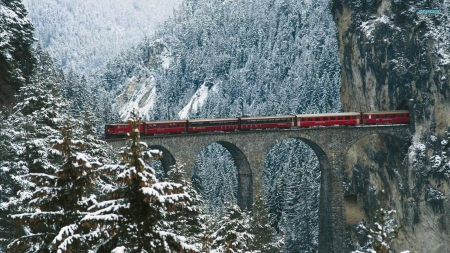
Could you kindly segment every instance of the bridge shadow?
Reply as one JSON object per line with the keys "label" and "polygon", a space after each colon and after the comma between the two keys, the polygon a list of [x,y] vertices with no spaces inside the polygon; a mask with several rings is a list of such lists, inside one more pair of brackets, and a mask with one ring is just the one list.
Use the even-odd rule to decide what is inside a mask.
{"label": "bridge shadow", "polygon": [[176,164],[176,161],[172,153],[166,148],[162,146],[158,145],[149,145],[148,149],[156,149],[163,152],[163,157],[159,159],[161,162],[162,166],[164,170],[164,177],[168,178],[167,177],[169,172],[172,166]]}
{"label": "bridge shadow", "polygon": [[215,143],[217,143],[224,147],[231,155],[234,161],[237,168],[238,174],[238,179],[237,202],[238,206],[243,210],[252,210],[253,196],[253,184],[252,173],[249,162],[243,152],[235,145],[229,142],[223,141],[219,141]]}

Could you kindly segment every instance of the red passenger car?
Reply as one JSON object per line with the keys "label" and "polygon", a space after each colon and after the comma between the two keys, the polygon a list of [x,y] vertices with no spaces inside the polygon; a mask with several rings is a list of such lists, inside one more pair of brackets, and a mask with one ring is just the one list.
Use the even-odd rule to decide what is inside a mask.
{"label": "red passenger car", "polygon": [[402,110],[400,111],[382,111],[366,112],[362,113],[362,124],[372,125],[379,124],[407,124],[410,122],[409,111],[407,110]]}
{"label": "red passenger car", "polygon": [[238,118],[228,118],[226,119],[208,119],[192,120],[188,120],[188,132],[191,133],[203,132],[214,131],[233,131],[238,130]]}
{"label": "red passenger car", "polygon": [[145,134],[147,135],[164,134],[175,134],[187,132],[187,121],[185,120],[175,120],[171,121],[161,121],[145,122]]}
{"label": "red passenger car", "polygon": [[360,124],[360,113],[354,112],[349,112],[347,113],[337,113],[319,114],[315,114],[297,115],[297,126],[300,127],[325,126],[340,125],[356,125]]}
{"label": "red passenger car", "polygon": [[[115,124],[109,124],[105,125],[105,138],[125,137],[130,131],[130,126],[126,123],[119,123]],[[140,126],[140,130],[139,128],[141,135],[144,131],[144,123],[141,123]]]}
{"label": "red passenger car", "polygon": [[261,129],[269,129],[273,128],[282,129],[286,129],[295,126],[295,116],[267,116],[265,117],[256,117],[240,118],[240,130]]}

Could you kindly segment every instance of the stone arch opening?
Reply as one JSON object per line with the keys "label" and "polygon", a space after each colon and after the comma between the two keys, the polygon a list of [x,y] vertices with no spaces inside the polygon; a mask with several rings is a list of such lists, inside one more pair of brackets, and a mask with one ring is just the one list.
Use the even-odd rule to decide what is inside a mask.
{"label": "stone arch opening", "polygon": [[238,179],[237,202],[238,206],[243,210],[251,210],[253,202],[253,184],[252,173],[249,162],[243,152],[235,145],[229,142],[222,141],[215,142],[221,145],[230,152],[233,159],[237,168],[238,174]]}
{"label": "stone arch opening", "polygon": [[[299,245],[289,250],[293,252],[315,252],[321,244],[326,244],[332,236],[333,231],[332,227],[332,197],[331,170],[327,155],[319,145],[307,137],[302,137],[295,136],[282,140],[272,147],[266,157],[266,162],[264,172],[265,191],[269,188],[279,187],[275,184],[267,186],[268,180],[266,179],[268,170],[267,166],[277,166],[276,164],[268,165],[271,153],[275,148],[279,148],[283,142],[293,142],[300,143],[293,152],[305,152],[310,158],[303,156],[299,158],[289,158],[288,164],[293,160],[301,161],[300,165],[306,168],[292,168],[298,171],[288,173],[288,180],[293,180],[292,183],[285,181],[281,181],[281,184],[295,184],[293,190],[287,190],[287,193],[295,191],[293,204],[299,206],[294,208],[295,212],[292,215],[292,219],[286,215],[289,211],[284,212],[283,217],[277,217],[282,221],[288,219],[287,225],[295,227],[290,228],[297,238],[295,244]],[[291,151],[285,155],[293,155]],[[298,219],[299,223],[295,223],[294,219]],[[297,175],[294,173],[301,173],[305,175]],[[264,194],[275,194],[269,192]],[[274,152],[284,152],[282,150]],[[277,171],[276,173],[286,173]],[[287,228],[278,228],[285,230]],[[285,202],[290,200],[282,200]],[[271,210],[272,215],[274,210]],[[284,224],[278,224],[284,226]]]}
{"label": "stone arch opening", "polygon": [[[216,175],[211,175],[211,172],[198,171],[197,160],[194,170],[192,181],[195,188],[201,192],[210,192],[212,189],[204,189],[210,187],[205,184],[209,184],[208,179],[203,177],[207,174],[211,182],[211,177],[215,177],[212,183],[220,184],[222,183],[216,181],[217,178],[226,177],[227,182],[225,184],[227,189],[221,190],[220,196],[221,198],[226,197],[222,191],[232,191],[238,206],[243,210],[251,210],[253,198],[253,184],[252,173],[249,162],[244,154],[235,144],[225,141],[215,141],[205,146],[202,151],[203,152],[210,147],[212,147],[213,151],[221,153],[220,162],[229,159],[231,160],[225,161],[228,167],[236,167],[236,174],[228,176],[223,174],[231,172],[215,171]],[[212,162],[214,165],[218,160],[210,161],[218,158],[208,157],[209,161],[199,163],[207,163],[210,167]],[[217,147],[221,147],[222,151],[217,151]],[[229,202],[227,199],[221,202]],[[215,166],[215,169],[222,166]],[[221,152],[229,153],[227,155]],[[229,179],[232,183],[228,182]]]}
{"label": "stone arch opening", "polygon": [[149,145],[148,148],[151,149],[155,149],[159,150],[163,152],[163,157],[159,159],[162,165],[164,172],[164,177],[167,177],[168,173],[169,172],[172,165],[175,165],[176,161],[172,153],[166,148],[160,145]]}

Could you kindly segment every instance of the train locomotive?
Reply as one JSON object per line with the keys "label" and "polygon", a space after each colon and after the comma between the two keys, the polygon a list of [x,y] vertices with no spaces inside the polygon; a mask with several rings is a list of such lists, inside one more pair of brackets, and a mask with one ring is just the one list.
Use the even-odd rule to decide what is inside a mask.
{"label": "train locomotive", "polygon": [[[173,134],[210,132],[219,131],[223,132],[236,131],[245,131],[261,129],[283,129],[312,127],[343,126],[376,125],[395,124],[409,124],[410,120],[409,111],[405,110],[399,110],[395,111],[356,112],[335,113],[274,116],[250,117],[224,118],[220,119],[171,120],[165,121],[147,121],[141,122],[140,129],[141,136],[147,136]],[[105,125],[105,138],[117,138],[126,136],[130,131],[130,126],[125,123],[118,123],[116,124],[109,124]]]}

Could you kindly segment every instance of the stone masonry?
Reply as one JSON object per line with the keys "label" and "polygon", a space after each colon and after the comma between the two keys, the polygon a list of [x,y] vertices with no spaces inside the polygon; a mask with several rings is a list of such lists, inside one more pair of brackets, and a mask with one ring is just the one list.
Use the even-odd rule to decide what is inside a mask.
{"label": "stone masonry", "polygon": [[[402,142],[409,143],[411,136],[411,128],[407,125],[389,125],[385,126],[332,127],[305,128],[284,130],[263,130],[232,132],[217,132],[197,134],[187,134],[145,137],[140,140],[147,142],[150,148],[163,151],[162,163],[166,172],[177,162],[186,164],[185,169],[189,180],[193,174],[192,168],[196,158],[203,148],[213,143],[218,143],[228,150],[235,161],[238,171],[238,205],[242,208],[251,209],[253,197],[263,192],[263,178],[264,164],[267,154],[277,143],[290,138],[296,138],[308,144],[315,152],[320,163],[321,171],[321,180],[319,212],[319,252],[327,253],[336,252],[347,252],[345,240],[345,221],[343,207],[344,200],[342,174],[345,169],[345,158],[348,150],[358,141],[366,137],[368,138],[372,135],[388,135],[394,137]],[[120,148],[125,144],[123,139],[106,140],[115,148]]]}

